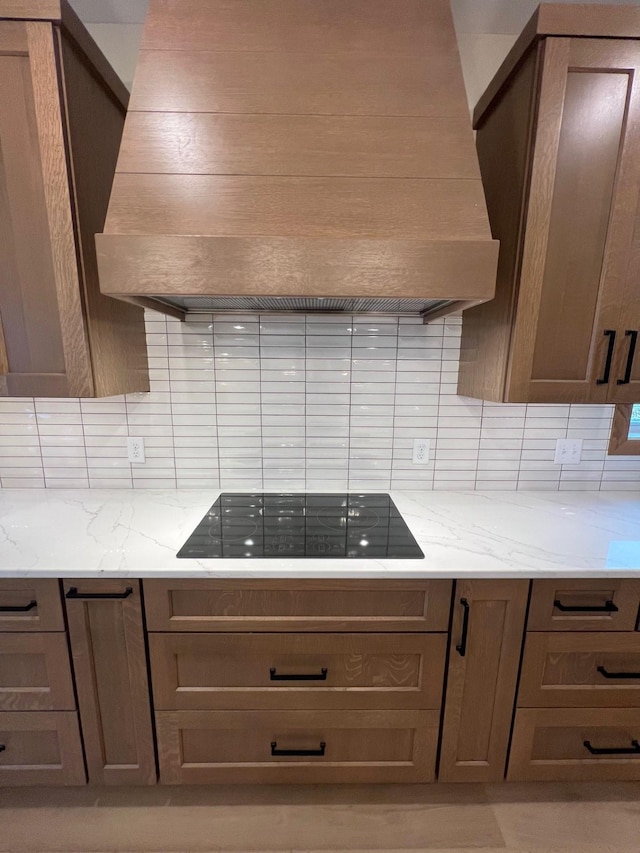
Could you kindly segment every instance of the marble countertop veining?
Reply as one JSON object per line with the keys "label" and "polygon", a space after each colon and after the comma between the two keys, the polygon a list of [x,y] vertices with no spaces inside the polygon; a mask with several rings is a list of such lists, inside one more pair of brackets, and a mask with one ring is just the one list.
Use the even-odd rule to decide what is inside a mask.
{"label": "marble countertop veining", "polygon": [[0,490],[0,577],[171,577],[286,578],[458,578],[591,576],[640,577],[640,493],[476,492],[391,492],[391,496],[425,553],[425,560],[382,559],[243,559],[177,560],[176,553],[218,495],[217,491],[51,490]]}

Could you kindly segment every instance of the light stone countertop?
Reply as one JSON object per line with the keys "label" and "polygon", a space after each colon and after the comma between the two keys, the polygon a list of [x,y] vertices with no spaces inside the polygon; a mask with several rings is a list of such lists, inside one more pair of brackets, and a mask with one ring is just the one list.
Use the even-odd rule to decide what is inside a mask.
{"label": "light stone countertop", "polygon": [[580,577],[640,577],[640,493],[483,492],[391,492],[391,496],[426,555],[424,560],[388,559],[176,559],[176,553],[219,494],[215,491],[55,490],[0,490],[0,577],[89,577],[349,578]]}

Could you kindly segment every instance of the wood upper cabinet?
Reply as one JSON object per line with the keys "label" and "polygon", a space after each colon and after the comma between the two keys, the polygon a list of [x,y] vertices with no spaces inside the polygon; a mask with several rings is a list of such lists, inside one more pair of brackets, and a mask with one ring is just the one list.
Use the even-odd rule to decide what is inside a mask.
{"label": "wood upper cabinet", "polygon": [[[16,396],[95,397],[149,389],[142,308],[105,297],[99,291],[94,234],[103,228],[126,110],[127,92],[66,3],[61,3],[61,20],[21,20],[11,11],[12,3],[0,2],[0,393]],[[29,3],[19,4],[25,17],[29,18]]]}
{"label": "wood upper cabinet", "polygon": [[479,580],[457,582],[449,654],[449,665],[442,733],[439,779],[445,782],[477,782],[502,780],[504,774],[524,631],[529,582],[524,580]]}
{"label": "wood upper cabinet", "polygon": [[640,397],[640,301],[640,55],[640,39],[547,37],[536,40],[513,72],[499,72],[503,85],[495,85],[476,109],[477,144],[494,237],[501,241],[496,301],[470,310],[464,314],[459,394],[503,402],[594,403],[636,402]]}
{"label": "wood upper cabinet", "polygon": [[93,784],[155,784],[156,770],[140,588],[139,580],[104,580],[63,581],[76,686],[89,780]]}

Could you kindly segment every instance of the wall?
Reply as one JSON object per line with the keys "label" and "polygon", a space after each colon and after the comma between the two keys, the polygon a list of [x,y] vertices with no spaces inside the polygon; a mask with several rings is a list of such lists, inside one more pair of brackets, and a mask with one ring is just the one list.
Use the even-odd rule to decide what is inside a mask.
{"label": "wall", "polygon": [[[611,406],[495,405],[455,396],[461,317],[452,317],[424,326],[418,318],[347,318],[312,315],[218,316],[184,324],[150,312],[146,315],[153,392],[105,400],[62,401],[13,399],[0,401],[0,482],[3,487],[143,488],[320,489],[519,489],[584,490],[640,488],[640,458],[606,458],[612,412]],[[553,461],[556,438],[569,436],[584,439],[583,463],[576,466],[557,466]],[[131,466],[126,457],[126,436],[143,436],[147,447],[147,464]],[[424,467],[411,464],[413,439],[429,438],[432,448],[431,462]]]}
{"label": "wall", "polygon": [[[451,489],[640,489],[640,457],[606,458],[612,410],[611,406],[498,406],[455,396],[460,317],[424,326],[416,319],[376,320],[317,317],[227,317],[184,325],[156,314],[147,315],[153,393],[98,401],[0,400],[0,487],[254,488]],[[471,108],[485,88],[536,5],[537,0],[451,0]],[[146,0],[73,0],[73,4],[126,84],[132,80]],[[557,466],[552,462],[556,438],[570,436],[584,439],[583,462],[577,466]],[[126,435],[145,437],[147,464],[130,466],[126,457]],[[427,437],[432,443],[432,461],[426,466],[411,465],[412,439]]]}

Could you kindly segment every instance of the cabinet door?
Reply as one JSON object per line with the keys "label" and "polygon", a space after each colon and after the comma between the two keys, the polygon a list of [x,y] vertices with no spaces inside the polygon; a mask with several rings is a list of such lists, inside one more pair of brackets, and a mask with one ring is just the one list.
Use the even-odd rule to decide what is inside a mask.
{"label": "cabinet door", "polygon": [[439,781],[481,782],[502,780],[504,774],[524,629],[529,582],[524,580],[479,580],[457,582],[449,654],[449,665],[442,736]]}
{"label": "cabinet door", "polygon": [[[612,377],[609,387],[609,401],[613,403],[625,404],[633,404],[640,401],[640,229],[640,186],[636,184],[635,189],[637,207],[634,225],[633,244],[625,276],[625,288],[621,306],[621,322],[619,326],[616,348],[616,356],[613,364]],[[640,130],[636,137],[636,156],[640,161]]]}
{"label": "cabinet door", "polygon": [[0,256],[2,260],[0,275],[0,366],[6,377],[6,392],[18,396],[85,396],[92,393],[91,368],[81,303],[66,155],[53,33],[50,23],[0,21]]}
{"label": "cabinet door", "polygon": [[619,330],[626,269],[629,261],[640,178],[638,142],[640,131],[640,44],[634,41],[547,38],[545,46],[516,316],[507,393],[507,401],[550,402],[606,402],[617,379],[614,362],[619,348],[624,346]]}
{"label": "cabinet door", "polygon": [[63,582],[81,722],[90,784],[155,784],[156,772],[142,612],[139,582],[134,580],[75,580]]}

